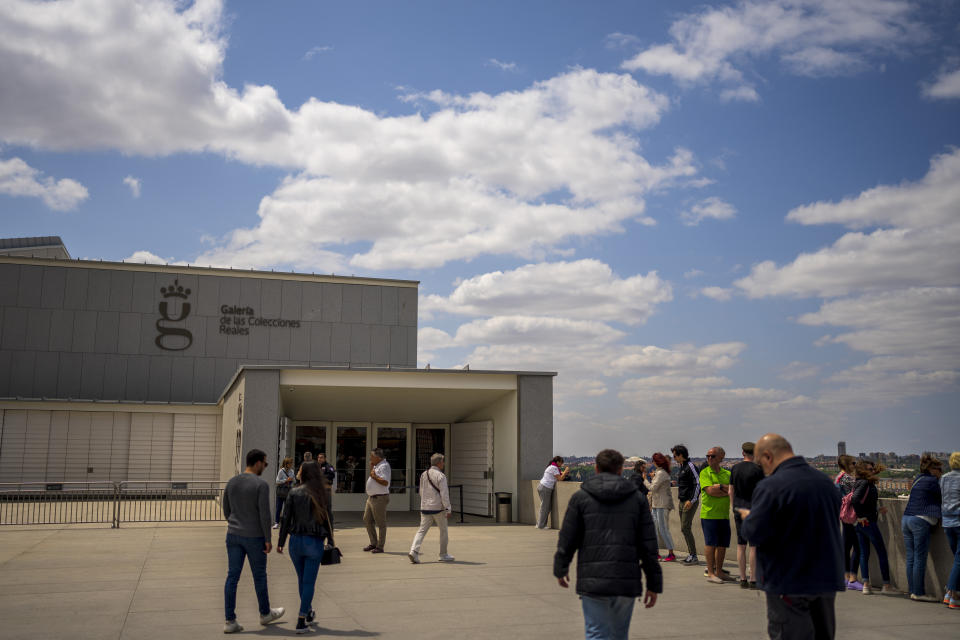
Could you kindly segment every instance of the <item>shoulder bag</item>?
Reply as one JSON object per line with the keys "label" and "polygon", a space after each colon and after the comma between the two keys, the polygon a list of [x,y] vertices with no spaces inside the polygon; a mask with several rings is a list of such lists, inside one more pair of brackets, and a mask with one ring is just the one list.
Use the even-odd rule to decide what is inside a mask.
{"label": "shoulder bag", "polygon": [[335,545],[333,535],[333,527],[330,521],[328,512],[324,511],[324,518],[326,521],[329,534],[328,537],[329,542],[325,541],[323,553],[320,564],[324,566],[337,564],[341,564],[342,552]]}

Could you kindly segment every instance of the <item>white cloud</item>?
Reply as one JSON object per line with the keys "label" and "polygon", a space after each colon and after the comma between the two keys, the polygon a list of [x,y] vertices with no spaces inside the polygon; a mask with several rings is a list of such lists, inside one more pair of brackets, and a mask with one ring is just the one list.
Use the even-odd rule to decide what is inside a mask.
{"label": "white cloud", "polygon": [[637,46],[641,43],[640,38],[634,35],[619,32],[615,32],[605,36],[605,44],[607,48],[621,48]]}
{"label": "white cloud", "polygon": [[728,220],[734,218],[736,214],[736,209],[730,204],[718,197],[709,197],[695,204],[688,210],[681,213],[681,219],[686,226],[697,226],[705,219]]}
{"label": "white cloud", "polygon": [[40,198],[48,208],[60,211],[66,211],[74,209],[89,196],[88,190],[81,184],[73,179],[65,178],[57,180],[51,177],[43,177],[41,171],[30,166],[20,158],[12,158],[8,160],[0,160],[0,193],[11,196]]}
{"label": "white cloud", "polygon": [[710,287],[705,287],[700,290],[700,294],[717,301],[729,301],[732,296],[732,291],[730,288],[726,288],[714,286],[708,286]]}
{"label": "white cloud", "polygon": [[[423,113],[389,118],[358,107],[311,99],[289,110],[270,86],[247,85],[237,90],[222,81],[226,44],[220,0],[202,0],[186,7],[173,1],[142,4],[88,0],[51,4],[13,0],[14,9],[0,15],[0,140],[42,149],[69,150],[110,149],[149,156],[193,151],[215,152],[249,164],[278,166],[295,172],[260,204],[258,225],[233,231],[196,259],[197,263],[257,267],[281,265],[312,270],[375,270],[428,267],[484,255],[506,254],[539,260],[550,254],[570,255],[569,240],[622,232],[626,223],[655,224],[644,212],[644,194],[696,178],[694,155],[682,148],[658,165],[642,156],[634,131],[655,125],[669,106],[668,98],[639,84],[629,75],[575,69],[517,91],[453,95],[438,91],[407,96],[426,103]],[[289,225],[313,232],[291,243]],[[339,253],[347,244],[362,247],[350,256]]]}
{"label": "white cloud", "polygon": [[615,353],[609,355],[605,365],[606,372],[610,375],[634,374],[641,373],[662,375],[666,372],[672,375],[702,375],[729,368],[736,364],[738,355],[747,347],[743,342],[714,343],[700,348],[690,344],[676,345],[670,348],[663,348],[651,345],[646,346],[628,345],[623,346]]}
{"label": "white cloud", "polygon": [[703,8],[700,12],[683,16],[670,26],[672,43],[651,46],[622,64],[624,69],[660,75],[669,75],[684,83],[719,81],[728,87],[720,94],[723,99],[756,100],[758,96],[752,84],[744,79],[743,69],[752,58],[774,55],[779,57],[789,73],[812,76],[848,75],[867,68],[870,59],[879,52],[899,51],[905,46],[924,39],[927,32],[912,19],[913,7],[905,0],[765,0],[761,1],[741,1],[732,6]]}
{"label": "white cloud", "polygon": [[672,287],[654,272],[621,279],[605,264],[596,260],[589,259],[580,261],[531,264],[507,272],[497,271],[473,277],[459,283],[449,296],[428,295],[420,303],[420,311],[484,316],[530,314],[619,322],[629,325],[643,324],[660,304],[672,300]]}
{"label": "white cloud", "polygon": [[129,262],[155,264],[184,264],[186,263],[176,261],[174,258],[163,258],[147,250],[138,250],[129,256],[123,259],[124,262]]}
{"label": "white cloud", "polygon": [[[362,243],[366,250],[343,259],[353,269],[423,268],[485,255],[506,254],[542,260],[572,238],[622,232],[626,220],[654,224],[644,212],[643,194],[695,175],[693,154],[681,148],[662,166],[653,166],[636,153],[636,142],[625,134],[604,132],[608,127],[642,127],[652,125],[666,106],[666,99],[635,83],[630,77],[577,70],[512,94],[456,96],[433,92],[426,98],[442,108],[428,117],[383,118],[353,108],[353,116],[362,122],[326,122],[327,115],[337,115],[344,107],[307,104],[300,111],[309,120],[323,116],[303,137],[315,137],[323,129],[323,141],[304,149],[309,170],[287,180],[259,206],[260,225],[234,232],[197,261],[255,266],[310,262],[318,251],[334,252],[341,244]],[[292,224],[306,231],[302,244],[291,245],[286,229]],[[553,198],[558,191],[568,196]]]}
{"label": "white cloud", "polygon": [[323,45],[325,46],[315,46],[308,50],[303,56],[303,60],[310,60],[316,56],[323,53],[335,50],[333,46]]}
{"label": "white cloud", "polygon": [[928,172],[920,181],[878,186],[836,203],[819,202],[792,210],[786,219],[803,224],[841,224],[853,230],[880,227],[870,232],[859,231],[846,233],[833,244],[814,253],[803,254],[780,268],[770,261],[754,265],[750,274],[734,283],[750,297],[781,296],[829,298],[818,311],[802,315],[797,321],[806,325],[850,328],[818,339],[816,345],[839,343],[872,356],[865,362],[836,373],[824,381],[827,385],[816,401],[823,407],[848,410],[896,405],[907,398],[955,389],[960,376],[960,220],[960,149],[933,158]]}
{"label": "white cloud", "polygon": [[756,102],[760,100],[759,94],[756,89],[750,86],[743,85],[732,88],[723,89],[720,93],[720,99],[724,102],[734,102],[738,101],[745,102]]}
{"label": "white cloud", "polygon": [[697,277],[704,275],[704,271],[695,268],[687,271],[683,274],[684,279],[689,279]]}
{"label": "white cloud", "polygon": [[923,85],[923,93],[927,98],[944,99],[951,99],[960,98],[960,67],[952,70],[947,69],[943,69],[932,83]]}
{"label": "white cloud", "polygon": [[779,376],[781,379],[793,381],[816,377],[820,371],[820,367],[811,363],[799,361],[793,361],[783,368]]}
{"label": "white cloud", "polygon": [[139,198],[141,194],[141,180],[132,176],[128,175],[123,179],[123,183],[129,187],[131,194],[133,198]]}
{"label": "white cloud", "polygon": [[957,284],[960,271],[960,184],[960,149],[933,158],[929,172],[920,181],[893,186],[879,186],[837,203],[819,202],[792,210],[786,218],[790,221],[808,225],[838,223],[853,229],[883,225],[871,233],[857,232],[845,234],[831,246],[812,253],[801,254],[792,262],[779,268],[770,260],[754,265],[749,275],[735,282],[750,298],[775,295],[808,296],[841,296],[861,290],[878,290],[903,287]]}
{"label": "white cloud", "polygon": [[271,87],[247,86],[241,94],[227,86],[221,79],[226,40],[220,35],[222,6],[221,0],[200,0],[179,11],[181,3],[78,0],[71,2],[41,3],[11,0],[0,14],[0,132],[0,138],[12,143],[53,150],[108,149],[148,155],[209,149],[256,158],[250,144],[259,148],[272,139],[289,135],[290,116]]}
{"label": "white cloud", "polygon": [[501,61],[495,58],[491,58],[487,61],[489,65],[499,68],[501,70],[514,72],[518,70],[517,64],[513,62],[507,62]]}

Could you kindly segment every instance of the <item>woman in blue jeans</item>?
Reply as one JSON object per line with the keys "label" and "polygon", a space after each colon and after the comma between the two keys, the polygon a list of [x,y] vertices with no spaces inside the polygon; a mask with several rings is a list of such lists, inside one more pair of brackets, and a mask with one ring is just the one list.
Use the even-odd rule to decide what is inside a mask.
{"label": "woman in blue jeans", "polygon": [[861,551],[860,569],[863,582],[862,594],[868,595],[873,593],[869,577],[869,560],[871,543],[876,548],[883,583],[881,594],[899,594],[890,583],[889,561],[881,532],[877,524],[879,516],[887,512],[886,507],[879,507],[879,494],[876,486],[879,470],[871,461],[858,461],[855,472],[857,479],[851,500],[857,517],[856,529]]}
{"label": "woman in blue jeans", "polygon": [[325,539],[330,536],[326,499],[326,480],[317,462],[306,462],[301,467],[301,484],[289,492],[282,515],[277,552],[282,554],[288,534],[290,535],[290,556],[297,574],[300,603],[296,633],[301,634],[309,632],[309,624],[313,622],[315,615],[312,605],[316,581],[324,549]]}
{"label": "woman in blue jeans", "polygon": [[921,457],[920,474],[914,483],[902,518],[901,527],[905,545],[908,588],[912,600],[924,602],[935,602],[937,598],[925,593],[925,572],[932,528],[936,525],[941,516],[941,491],[938,480],[942,474],[942,462],[928,453]]}
{"label": "woman in blue jeans", "polygon": [[940,478],[940,485],[942,496],[942,513],[944,530],[947,536],[951,551],[954,555],[954,562],[948,581],[944,602],[951,609],[960,609],[960,452],[953,452],[949,459],[951,471]]}

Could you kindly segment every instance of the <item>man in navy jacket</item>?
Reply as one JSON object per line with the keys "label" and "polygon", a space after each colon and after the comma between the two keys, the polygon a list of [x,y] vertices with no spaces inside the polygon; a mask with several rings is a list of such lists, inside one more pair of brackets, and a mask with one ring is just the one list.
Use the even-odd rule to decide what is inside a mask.
{"label": "man in navy jacket", "polygon": [[743,518],[742,534],[757,550],[761,588],[766,592],[769,636],[773,640],[799,638],[834,639],[835,617],[834,609],[836,592],[844,590],[841,530],[839,524],[840,495],[828,477],[794,454],[791,446],[782,436],[772,433],[764,436],[756,443],[755,456],[767,477],[756,486],[750,509],[737,509]]}

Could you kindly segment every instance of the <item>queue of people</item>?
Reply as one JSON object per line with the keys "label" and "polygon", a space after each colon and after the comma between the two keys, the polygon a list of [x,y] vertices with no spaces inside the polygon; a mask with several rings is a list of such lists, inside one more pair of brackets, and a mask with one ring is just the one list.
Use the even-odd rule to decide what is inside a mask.
{"label": "queue of people", "polygon": [[[723,467],[725,452],[719,445],[708,450],[702,470],[695,469],[683,444],[670,449],[678,470],[678,508],[688,554],[682,564],[699,565],[691,529],[693,509],[699,504],[708,583],[738,582],[744,588],[765,591],[770,638],[834,638],[836,626],[834,605],[837,591],[857,590],[870,595],[869,561],[871,546],[877,554],[884,594],[900,593],[891,586],[889,561],[878,521],[887,511],[880,503],[876,480],[882,468],[869,461],[840,457],[840,472],[833,482],[806,462],[781,435],[769,434],[740,446],[743,459],[730,470]],[[569,588],[568,569],[577,556],[576,590],[582,601],[586,638],[627,638],[636,597],[652,608],[664,588],[660,563],[676,561],[667,515],[674,507],[668,457],[655,452],[650,469],[638,464],[631,479],[623,478],[623,454],[607,448],[596,455],[596,471],[571,498],[560,529],[553,571],[560,587]],[[228,571],[224,590],[225,634],[243,630],[236,617],[236,590],[245,560],[251,567],[262,626],[283,617],[285,609],[270,607],[265,560],[271,549],[271,527],[279,524],[278,555],[287,549],[297,575],[299,602],[296,633],[309,633],[315,617],[313,601],[319,568],[335,549],[330,494],[333,469],[321,458],[305,461],[293,476],[293,459],[284,458],[275,482],[278,509],[270,513],[268,484],[258,478],[268,466],[265,452],[254,449],[247,454],[245,471],[227,482],[222,502],[227,524]],[[913,601],[932,602],[939,599],[924,592],[931,531],[941,519],[954,559],[942,603],[960,610],[960,451],[950,456],[948,474],[934,456],[924,455],[900,524],[905,546],[908,592]],[[436,453],[420,478],[421,520],[407,557],[418,565],[425,536],[433,526],[439,530],[439,562],[450,562],[447,521],[452,512],[443,454]],[[383,553],[391,471],[381,449],[371,450],[364,518],[370,543],[363,551]],[[571,472],[560,457],[552,459],[540,483],[541,504],[549,505],[557,484]],[[731,542],[730,513],[732,507],[736,526],[738,578],[724,569],[725,553]],[[856,522],[841,523],[841,507],[848,502]],[[541,508],[537,526],[544,529],[549,511]]]}

